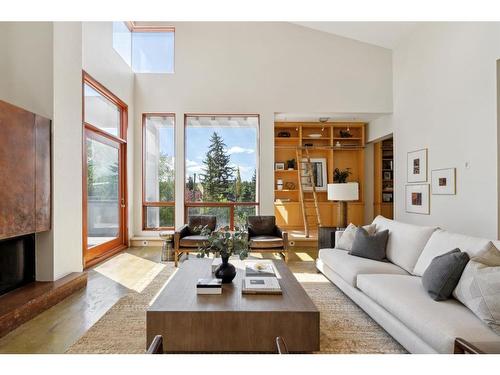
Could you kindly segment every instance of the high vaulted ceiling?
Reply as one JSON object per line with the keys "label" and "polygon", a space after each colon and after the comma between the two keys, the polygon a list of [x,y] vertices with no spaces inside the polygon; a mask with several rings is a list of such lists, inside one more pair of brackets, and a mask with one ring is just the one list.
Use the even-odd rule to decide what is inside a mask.
{"label": "high vaulted ceiling", "polygon": [[296,24],[313,29],[341,36],[390,49],[396,48],[402,39],[408,35],[418,24],[418,22],[293,22]]}

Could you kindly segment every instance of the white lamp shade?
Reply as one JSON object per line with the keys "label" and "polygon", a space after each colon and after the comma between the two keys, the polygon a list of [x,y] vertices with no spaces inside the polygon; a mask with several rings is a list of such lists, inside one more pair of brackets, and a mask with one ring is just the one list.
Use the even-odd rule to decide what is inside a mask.
{"label": "white lamp shade", "polygon": [[349,183],[335,183],[327,185],[327,199],[334,201],[354,201],[359,199],[359,186],[357,182],[351,182]]}

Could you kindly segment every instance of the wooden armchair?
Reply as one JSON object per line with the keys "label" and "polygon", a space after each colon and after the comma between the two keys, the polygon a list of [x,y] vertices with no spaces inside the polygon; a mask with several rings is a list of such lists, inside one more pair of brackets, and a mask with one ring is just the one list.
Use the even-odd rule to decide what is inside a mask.
{"label": "wooden armchair", "polygon": [[288,245],[288,233],[280,229],[276,224],[274,216],[248,216],[247,221],[248,225],[249,247],[249,252],[275,252],[282,253],[287,263],[289,254]]}
{"label": "wooden armchair", "polygon": [[182,253],[190,254],[190,252],[197,251],[198,247],[202,245],[207,239],[207,237],[200,234],[201,229],[206,226],[212,231],[214,231],[216,227],[216,216],[204,215],[200,215],[198,216],[190,216],[188,223],[177,230],[174,235],[174,257],[175,265],[177,268],[179,258]]}

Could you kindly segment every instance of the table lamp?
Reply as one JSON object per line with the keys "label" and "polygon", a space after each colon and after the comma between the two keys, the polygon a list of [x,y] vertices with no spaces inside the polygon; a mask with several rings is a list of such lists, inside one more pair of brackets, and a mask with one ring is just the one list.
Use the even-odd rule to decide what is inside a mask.
{"label": "table lamp", "polygon": [[339,201],[338,210],[338,228],[347,228],[347,201],[355,201],[359,199],[359,184],[356,182],[351,182],[347,183],[335,183],[327,185],[327,199],[331,201]]}

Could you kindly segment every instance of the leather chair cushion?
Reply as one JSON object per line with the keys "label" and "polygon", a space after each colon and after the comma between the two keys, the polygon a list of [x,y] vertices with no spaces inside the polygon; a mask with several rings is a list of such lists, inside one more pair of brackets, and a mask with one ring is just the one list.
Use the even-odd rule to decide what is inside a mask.
{"label": "leather chair cushion", "polygon": [[209,226],[207,227],[213,232],[216,228],[216,216],[208,215],[194,215],[189,217],[188,225],[191,232],[192,233],[196,233],[195,229],[201,228],[205,226]]}
{"label": "leather chair cushion", "polygon": [[275,216],[249,216],[247,220],[248,220],[248,226],[249,232],[252,236],[271,235],[275,234],[276,228],[275,220]]}
{"label": "leather chair cushion", "polygon": [[203,244],[203,242],[207,240],[208,238],[207,236],[195,235],[188,235],[190,236],[183,237],[180,241],[180,247],[197,247]]}
{"label": "leather chair cushion", "polygon": [[251,238],[250,241],[250,247],[253,248],[263,249],[270,248],[282,248],[283,246],[283,239],[275,236],[262,235],[260,236],[256,236]]}

